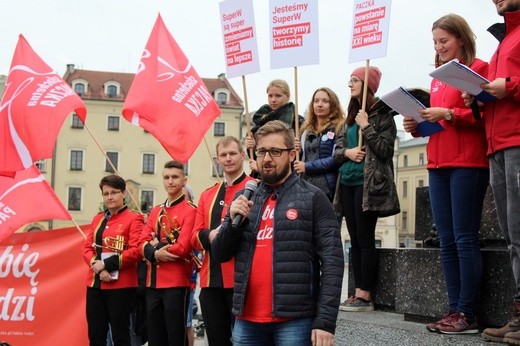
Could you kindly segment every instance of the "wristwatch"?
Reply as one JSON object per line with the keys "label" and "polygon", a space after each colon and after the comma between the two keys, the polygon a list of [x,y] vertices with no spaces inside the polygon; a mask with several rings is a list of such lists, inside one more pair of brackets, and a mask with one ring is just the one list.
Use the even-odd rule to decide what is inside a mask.
{"label": "wristwatch", "polygon": [[447,113],[444,115],[444,119],[447,121],[452,121],[453,119],[453,114],[451,110],[452,109],[448,109]]}

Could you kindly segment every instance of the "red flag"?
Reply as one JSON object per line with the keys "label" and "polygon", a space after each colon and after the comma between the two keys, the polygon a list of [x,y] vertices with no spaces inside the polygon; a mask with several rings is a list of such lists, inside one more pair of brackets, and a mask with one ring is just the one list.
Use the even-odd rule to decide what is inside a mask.
{"label": "red flag", "polygon": [[143,128],[154,135],[173,158],[182,162],[187,162],[200,143],[205,133],[221,112],[209,91],[164,24],[159,14],[141,59],[139,67],[124,104],[122,114],[128,121]]}
{"label": "red flag", "polygon": [[86,116],[86,109],[82,100],[58,74],[54,71],[36,54],[22,35],[20,35],[7,79],[4,92],[0,106],[0,152],[0,175],[14,176],[14,172],[28,168],[37,160],[51,157],[56,139],[64,121],[71,111],[74,109],[84,123]]}
{"label": "red flag", "polygon": [[7,177],[0,177],[0,242],[19,228],[28,223],[38,221],[50,219],[64,219],[71,220],[72,218],[45,179],[34,165],[27,169],[16,173],[14,179]]}

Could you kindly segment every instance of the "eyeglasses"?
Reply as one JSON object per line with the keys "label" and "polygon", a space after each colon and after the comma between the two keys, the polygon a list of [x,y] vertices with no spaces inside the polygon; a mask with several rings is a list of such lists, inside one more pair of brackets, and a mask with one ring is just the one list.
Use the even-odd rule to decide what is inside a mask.
{"label": "eyeglasses", "polygon": [[284,151],[290,151],[294,149],[295,148],[285,148],[287,149],[278,148],[262,149],[264,148],[255,150],[255,155],[256,153],[257,157],[264,157],[268,152],[271,157],[280,157]]}
{"label": "eyeglasses", "polygon": [[348,85],[353,85],[359,82],[361,82],[361,80],[356,78],[352,78],[348,81]]}
{"label": "eyeglasses", "polygon": [[106,192],[102,193],[102,196],[105,197],[111,196],[115,196],[123,191],[112,191],[110,192]]}

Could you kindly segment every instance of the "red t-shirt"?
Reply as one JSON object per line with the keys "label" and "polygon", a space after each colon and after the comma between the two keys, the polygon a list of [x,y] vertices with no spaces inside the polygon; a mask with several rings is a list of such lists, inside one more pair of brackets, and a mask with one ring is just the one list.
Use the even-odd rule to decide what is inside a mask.
{"label": "red t-shirt", "polygon": [[266,201],[263,210],[259,228],[247,290],[243,314],[238,318],[253,322],[280,322],[290,320],[287,318],[277,318],[273,317],[273,275],[272,271],[273,263],[273,240],[274,228],[273,215],[275,210],[276,200],[269,197]]}

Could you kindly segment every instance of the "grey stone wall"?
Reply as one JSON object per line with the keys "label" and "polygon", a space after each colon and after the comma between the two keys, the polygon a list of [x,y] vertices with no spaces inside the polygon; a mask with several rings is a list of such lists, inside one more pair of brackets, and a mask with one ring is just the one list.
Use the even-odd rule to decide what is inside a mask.
{"label": "grey stone wall", "polygon": [[[436,248],[410,248],[390,249],[378,248],[378,275],[377,284],[374,294],[376,308],[395,311],[404,314],[408,320],[424,321],[433,320],[443,315],[448,309],[448,300],[440,258],[440,250]],[[509,260],[509,254],[505,244],[503,236],[497,222],[491,190],[489,187],[485,200],[480,233],[483,263],[483,277],[480,291],[477,317],[481,328],[489,326],[500,326],[506,323],[511,315],[513,298],[516,290]],[[431,210],[429,205],[428,188],[417,188],[416,240],[423,240],[430,235],[432,221]],[[349,261],[349,295],[353,294],[355,286],[351,268],[351,261]]]}

